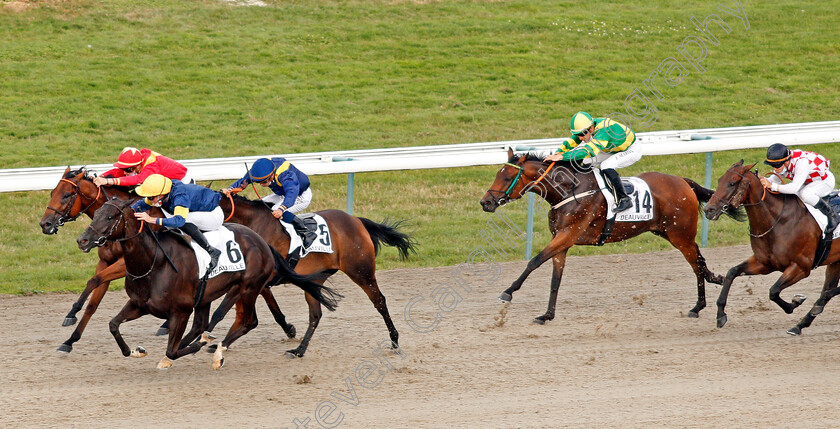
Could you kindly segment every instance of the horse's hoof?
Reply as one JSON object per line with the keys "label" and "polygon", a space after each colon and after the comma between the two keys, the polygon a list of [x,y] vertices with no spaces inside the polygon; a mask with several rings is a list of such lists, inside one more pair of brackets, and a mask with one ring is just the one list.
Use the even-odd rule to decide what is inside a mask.
{"label": "horse's hoof", "polygon": [[815,317],[822,313],[824,309],[824,306],[822,305],[815,305],[812,309],[810,313],[812,317]]}
{"label": "horse's hoof", "polygon": [[200,343],[204,343],[202,345],[209,343],[213,341],[217,338],[216,336],[209,332],[203,332],[199,340]]}
{"label": "horse's hoof", "polygon": [[171,360],[167,358],[163,358],[157,365],[157,369],[164,370],[166,370],[172,367],[172,362]]}
{"label": "horse's hoof", "polygon": [[138,346],[130,353],[130,357],[139,358],[145,357],[147,354],[146,350],[142,347]]}
{"label": "horse's hoof", "polygon": [[170,329],[161,327],[162,328],[159,328],[155,335],[158,336],[165,336],[169,334],[169,330]]}
{"label": "horse's hoof", "polygon": [[61,344],[57,349],[58,352],[66,353],[70,353],[72,350],[72,345],[66,344]]}
{"label": "horse's hoof", "polygon": [[786,333],[793,336],[797,336],[801,334],[801,329],[797,326],[795,326],[787,331]]}
{"label": "horse's hoof", "polygon": [[687,316],[687,317],[692,318],[699,318],[699,316],[698,312],[692,310],[691,312],[690,310]]}
{"label": "horse's hoof", "polygon": [[295,359],[303,356],[299,355],[297,350],[295,349],[292,350],[289,350],[284,353],[284,356],[289,359]]}
{"label": "horse's hoof", "polygon": [[226,359],[222,358],[218,361],[214,361],[212,365],[213,370],[218,370],[222,368],[224,366],[225,360]]}
{"label": "horse's hoof", "polygon": [[719,275],[707,280],[711,283],[719,285],[722,285],[724,281],[724,277]]}
{"label": "horse's hoof", "polygon": [[510,303],[512,300],[512,295],[508,293],[502,293],[499,298],[500,301],[504,303]]}
{"label": "horse's hoof", "polygon": [[717,318],[717,327],[720,328],[724,327],[728,320],[727,316],[725,315],[724,315]]}
{"label": "horse's hoof", "polygon": [[797,307],[803,303],[807,298],[805,295],[801,294],[795,294],[792,300],[792,306]]}
{"label": "horse's hoof", "polygon": [[286,330],[286,334],[288,338],[295,338],[296,334],[296,329],[293,325],[289,324],[288,326],[288,330]]}
{"label": "horse's hoof", "polygon": [[536,317],[538,318],[533,319],[532,323],[540,325],[544,325],[546,323],[546,319],[545,319],[541,317]]}
{"label": "horse's hoof", "polygon": [[216,350],[218,346],[218,344],[212,344],[207,347],[207,352],[210,353],[214,353]]}
{"label": "horse's hoof", "polygon": [[75,317],[67,317],[63,320],[62,325],[63,327],[70,326],[71,326],[77,323],[77,318]]}

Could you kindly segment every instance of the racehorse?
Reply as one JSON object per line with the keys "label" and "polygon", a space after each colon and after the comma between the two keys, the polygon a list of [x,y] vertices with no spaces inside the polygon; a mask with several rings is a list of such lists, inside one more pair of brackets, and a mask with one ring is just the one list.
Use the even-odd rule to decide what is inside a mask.
{"label": "racehorse", "polygon": [[[50,200],[40,223],[43,234],[55,234],[64,223],[75,220],[84,213],[92,219],[97,210],[108,200],[108,196],[124,199],[130,199],[131,195],[125,187],[108,187],[108,191],[93,184],[94,173],[84,167],[71,171],[68,166],[57,185],[52,191]],[[120,243],[109,242],[99,247],[98,254],[100,259],[97,264],[95,274],[86,284],[85,288],[63,321],[62,326],[69,326],[77,322],[76,315],[90,295],[90,300],[78,325],[68,340],[58,347],[58,351],[68,353],[72,351],[73,344],[79,340],[90,318],[96,311],[111,281],[124,277],[126,272]],[[280,324],[289,337],[295,337],[295,327],[287,323],[270,289],[266,288],[261,293],[278,324]],[[150,214],[160,217],[162,213],[157,208],[153,208]],[[159,330],[159,334],[166,335],[168,328]],[[152,225],[153,230],[159,228]]]}
{"label": "racehorse", "polygon": [[[480,201],[485,212],[493,212],[501,205],[521,197],[529,191],[539,193],[552,207],[549,213],[549,227],[553,237],[547,246],[529,261],[525,270],[499,298],[504,302],[510,302],[515,291],[519,290],[529,274],[549,259],[554,262],[548,308],[545,314],[535,318],[534,323],[543,324],[555,317],[555,305],[568,249],[575,245],[598,245],[606,220],[606,199],[602,194],[591,169],[576,163],[559,161],[551,164],[532,154],[515,155],[510,149],[508,155],[509,161],[499,170],[491,187]],[[705,305],[705,281],[720,284],[724,280],[708,269],[695,241],[700,202],[708,201],[713,191],[700,186],[692,180],[655,172],[648,172],[637,176],[649,184],[652,194],[653,219],[639,222],[616,222],[610,236],[604,242],[622,241],[648,231],[665,239],[680,251],[691,266],[697,278],[698,300],[688,315],[696,318]],[[737,212],[730,210],[729,215],[738,216]]]}
{"label": "racehorse", "polygon": [[[756,171],[750,171],[755,165],[745,165],[742,159],[729,168],[718,181],[718,187],[706,207],[706,217],[716,221],[722,210],[744,205],[750,225],[749,235],[753,255],[727,272],[718,300],[717,327],[723,327],[728,321],[725,308],[729,291],[734,278],[743,275],[766,274],[780,270],[782,274],[769,290],[769,298],[789,314],[805,300],[804,295],[795,295],[790,304],[780,297],[781,291],[810,275],[822,231],[799,198],[789,194],[778,194],[765,190]],[[821,265],[827,265],[826,275],[821,295],[809,313],[794,327],[787,331],[790,335],[800,335],[802,328],[808,327],[832,297],[840,279],[840,246],[835,239],[830,253]]]}
{"label": "racehorse", "polygon": [[[224,363],[222,352],[234,341],[258,325],[254,302],[264,287],[283,281],[290,281],[332,311],[341,297],[330,289],[294,272],[278,254],[255,232],[241,225],[225,224],[233,233],[247,266],[243,271],[223,272],[207,281],[203,294],[199,292],[199,269],[195,255],[186,240],[171,232],[155,233],[134,217],[131,201],[114,199],[109,201],[98,210],[91,223],[77,239],[79,248],[86,252],[95,246],[110,241],[120,242],[124,253],[127,274],[125,288],[130,300],[111,321],[109,327],[124,356],[143,357],[146,351],[141,348],[130,349],[119,332],[119,326],[124,322],[149,314],[168,320],[170,328],[166,357],[157,366],[162,369],[168,368],[176,358],[196,352],[210,339],[206,336],[192,343],[207,326],[211,302],[237,287],[237,317],[214,356],[213,369],[219,369]],[[183,335],[194,307],[196,312],[192,329],[187,335]]]}
{"label": "racehorse", "polygon": [[[391,319],[384,296],[379,289],[375,274],[375,258],[382,243],[397,248],[401,259],[407,258],[410,253],[415,253],[415,244],[411,237],[399,231],[400,222],[390,224],[386,222],[378,223],[362,217],[356,217],[339,210],[324,210],[316,213],[324,218],[329,228],[333,253],[310,253],[300,259],[294,270],[301,274],[311,274],[319,278],[316,282],[323,283],[330,276],[339,270],[344,272],[349,278],[363,289],[385,322],[393,348],[398,348],[399,334]],[[289,252],[290,237],[262,200],[253,201],[237,195],[221,199],[220,206],[230,221],[246,225],[255,231],[286,258]],[[286,352],[288,357],[303,357],[322,315],[319,302],[307,293],[306,298],[309,309],[309,323],[308,328],[299,346]],[[221,320],[229,309],[236,297],[231,294],[226,297],[213,315],[210,326],[210,330]],[[278,323],[284,318],[282,314],[274,314]]]}

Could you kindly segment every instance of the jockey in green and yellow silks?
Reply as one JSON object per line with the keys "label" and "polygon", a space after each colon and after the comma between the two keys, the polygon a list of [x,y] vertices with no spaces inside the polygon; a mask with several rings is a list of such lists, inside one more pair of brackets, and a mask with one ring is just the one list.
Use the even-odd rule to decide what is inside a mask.
{"label": "jockey in green and yellow silks", "polygon": [[594,166],[600,167],[602,175],[610,182],[617,203],[616,212],[624,211],[632,206],[632,201],[625,193],[618,174],[614,169],[626,167],[633,164],[641,158],[640,146],[635,143],[635,133],[628,127],[610,118],[594,118],[585,112],[578,112],[571,118],[570,125],[571,137],[565,140],[554,155],[547,157],[545,161],[562,161],[591,159],[590,163]]}

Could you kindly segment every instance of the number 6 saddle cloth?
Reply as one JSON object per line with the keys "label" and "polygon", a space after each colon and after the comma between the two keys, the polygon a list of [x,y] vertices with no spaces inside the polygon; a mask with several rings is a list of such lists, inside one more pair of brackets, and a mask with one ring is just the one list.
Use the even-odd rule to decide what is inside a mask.
{"label": "number 6 saddle cloth", "polygon": [[285,222],[280,222],[283,226],[290,237],[290,242],[289,255],[292,255],[296,249],[301,248],[299,258],[303,258],[309,253],[333,253],[332,242],[328,224],[320,215],[313,213],[297,214],[297,216],[304,222],[308,229],[315,231],[317,237],[307,249],[302,249],[302,241],[299,235],[295,231],[292,225]]}
{"label": "number 6 saddle cloth", "polygon": [[[220,250],[221,254],[218,264],[207,278],[212,278],[223,272],[231,272],[244,270],[246,267],[244,257],[232,231],[223,225],[218,230],[204,232],[205,237],[210,245]],[[205,250],[190,240],[191,246],[195,252],[199,268],[199,279],[203,279],[210,261],[210,256]]]}

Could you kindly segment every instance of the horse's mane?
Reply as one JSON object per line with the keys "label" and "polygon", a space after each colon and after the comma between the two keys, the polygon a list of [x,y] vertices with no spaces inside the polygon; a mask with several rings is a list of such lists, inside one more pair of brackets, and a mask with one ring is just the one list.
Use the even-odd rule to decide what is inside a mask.
{"label": "horse's mane", "polygon": [[238,195],[232,195],[233,200],[238,203],[245,204],[252,207],[259,208],[259,207],[266,208],[265,203],[260,200],[251,200],[246,197]]}
{"label": "horse's mane", "polygon": [[[528,152],[521,154],[515,154],[510,158],[508,162],[514,164],[520,161],[523,162],[539,162],[547,165],[551,163],[551,161],[546,161],[544,155],[534,152]],[[587,171],[591,168],[581,166],[579,162],[571,161],[554,161],[556,167],[564,167],[576,171]]]}
{"label": "horse's mane", "polygon": [[[83,179],[91,181],[96,177],[96,172],[89,170],[86,166],[82,166],[75,170],[69,171],[62,177],[65,179],[71,179],[83,173]],[[119,186],[111,185],[109,188],[124,192],[130,195],[134,195],[134,186]]]}

